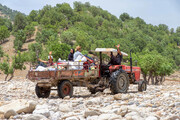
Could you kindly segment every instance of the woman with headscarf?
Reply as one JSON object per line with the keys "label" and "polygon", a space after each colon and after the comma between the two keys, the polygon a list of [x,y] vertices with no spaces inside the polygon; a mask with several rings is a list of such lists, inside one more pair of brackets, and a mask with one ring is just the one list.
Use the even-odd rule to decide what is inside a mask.
{"label": "woman with headscarf", "polygon": [[73,47],[70,51],[70,55],[69,53],[68,58],[69,61],[73,61],[74,50]]}

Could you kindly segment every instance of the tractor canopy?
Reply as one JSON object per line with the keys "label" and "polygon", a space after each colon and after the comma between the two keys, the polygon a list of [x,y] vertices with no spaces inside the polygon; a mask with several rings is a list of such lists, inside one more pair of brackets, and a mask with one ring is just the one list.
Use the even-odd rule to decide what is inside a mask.
{"label": "tractor canopy", "polygon": [[[111,52],[116,53],[117,53],[117,49],[111,48],[96,48],[94,52],[102,52],[104,54],[110,55]],[[124,56],[128,56],[128,54],[124,52],[121,51],[121,54]]]}

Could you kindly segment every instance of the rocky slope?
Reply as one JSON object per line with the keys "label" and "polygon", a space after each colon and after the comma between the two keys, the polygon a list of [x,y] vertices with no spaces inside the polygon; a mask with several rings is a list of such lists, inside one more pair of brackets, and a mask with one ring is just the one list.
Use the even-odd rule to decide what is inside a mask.
{"label": "rocky slope", "polygon": [[74,94],[72,98],[67,97],[63,99],[59,98],[56,91],[51,91],[51,96],[47,99],[40,99],[36,96],[34,91],[35,83],[25,79],[17,78],[17,77],[9,82],[4,81],[0,81],[0,119],[9,118],[15,119],[36,120],[41,120],[39,119],[48,120],[109,120],[157,120],[180,120],[180,82],[165,82],[164,85],[155,86],[151,85],[148,86],[147,91],[143,92],[137,92],[137,85],[131,85],[128,94],[120,94],[112,95],[108,89],[101,93],[96,93],[95,95],[91,95],[87,89],[83,87],[74,87]]}

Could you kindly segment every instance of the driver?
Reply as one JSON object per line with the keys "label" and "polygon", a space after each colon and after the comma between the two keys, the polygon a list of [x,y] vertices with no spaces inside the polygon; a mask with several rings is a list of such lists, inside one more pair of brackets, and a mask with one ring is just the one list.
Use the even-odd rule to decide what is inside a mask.
{"label": "driver", "polygon": [[112,65],[121,65],[121,63],[123,56],[121,53],[120,49],[120,45],[118,44],[119,45],[115,46],[117,49],[117,54],[118,55],[114,56],[112,51],[110,56],[111,56],[110,62],[107,64]]}

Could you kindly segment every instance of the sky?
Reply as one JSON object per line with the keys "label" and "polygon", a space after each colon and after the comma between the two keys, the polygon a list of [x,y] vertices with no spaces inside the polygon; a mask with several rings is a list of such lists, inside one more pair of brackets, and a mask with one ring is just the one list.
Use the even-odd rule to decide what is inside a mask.
{"label": "sky", "polygon": [[[180,0],[77,0],[83,3],[88,2],[92,5],[100,7],[105,10],[118,17],[118,19],[120,15],[125,12],[129,14],[130,16],[135,17],[139,17],[143,19],[147,24],[151,24],[155,25],[164,24],[168,25],[169,29],[172,28],[176,29],[180,24]],[[63,2],[69,3],[73,8],[73,2],[76,0],[0,0],[0,3],[14,10],[17,10],[26,14],[27,16],[31,11],[32,10],[38,10],[43,8],[43,6],[48,5],[46,4],[54,6],[58,3],[65,3]]]}

